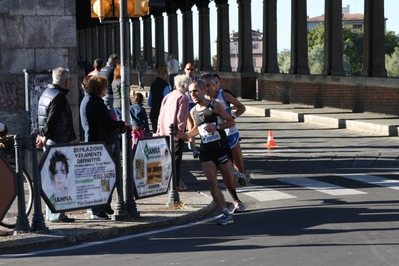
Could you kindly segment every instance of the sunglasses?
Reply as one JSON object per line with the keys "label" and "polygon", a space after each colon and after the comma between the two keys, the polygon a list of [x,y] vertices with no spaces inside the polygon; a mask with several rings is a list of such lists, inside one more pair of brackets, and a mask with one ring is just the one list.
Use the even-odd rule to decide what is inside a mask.
{"label": "sunglasses", "polygon": [[191,71],[195,70],[194,69],[186,68],[186,70]]}

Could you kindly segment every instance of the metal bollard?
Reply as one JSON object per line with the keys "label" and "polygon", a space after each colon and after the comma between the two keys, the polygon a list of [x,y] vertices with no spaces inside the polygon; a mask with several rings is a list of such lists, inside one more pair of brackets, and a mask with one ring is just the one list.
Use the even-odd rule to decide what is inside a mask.
{"label": "metal bollard", "polygon": [[32,169],[33,181],[34,187],[33,185],[34,193],[33,191],[34,198],[33,196],[34,202],[34,211],[32,219],[32,231],[48,230],[48,227],[46,227],[42,210],[41,197],[41,177],[39,173],[38,167],[38,163],[36,145],[36,134],[32,133],[30,136],[30,143],[32,155]]}
{"label": "metal bollard", "polygon": [[117,134],[117,136],[115,139],[115,152],[114,159],[115,157],[116,178],[117,192],[118,200],[115,207],[115,213],[112,217],[112,220],[119,221],[127,220],[126,219],[127,212],[126,205],[124,200],[123,185],[123,181],[121,167],[120,145],[120,134]]}
{"label": "metal bollard", "polygon": [[125,133],[125,138],[123,154],[123,176],[125,187],[124,186],[125,192],[125,200],[127,208],[127,212],[130,216],[130,218],[139,218],[140,214],[137,210],[137,206],[134,199],[133,186],[133,171],[132,140],[131,129],[129,127]]}
{"label": "metal bollard", "polygon": [[14,230],[14,235],[20,234],[23,233],[28,233],[30,230],[29,222],[26,213],[25,201],[24,188],[22,176],[21,164],[20,159],[20,139],[18,135],[15,135],[14,143],[15,151],[15,162],[17,175],[18,195],[18,213],[16,226]]}
{"label": "metal bollard", "polygon": [[169,144],[171,152],[172,168],[172,185],[171,189],[169,193],[169,197],[167,202],[166,205],[170,207],[180,202],[179,194],[177,190],[177,185],[176,168],[175,155],[174,134],[174,124],[170,124],[170,129]]}

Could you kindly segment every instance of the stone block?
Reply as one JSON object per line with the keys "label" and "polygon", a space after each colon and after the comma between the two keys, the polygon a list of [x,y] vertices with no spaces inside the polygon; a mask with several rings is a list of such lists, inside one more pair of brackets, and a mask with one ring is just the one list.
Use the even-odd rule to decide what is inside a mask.
{"label": "stone block", "polygon": [[13,15],[20,16],[30,16],[35,15],[36,9],[35,10],[35,5],[36,1],[8,1],[10,6],[9,7],[9,14],[13,16]]}
{"label": "stone block", "polygon": [[9,4],[10,6],[9,2],[11,1],[7,0],[0,0],[0,14],[5,14],[9,13]]}
{"label": "stone block", "polygon": [[50,17],[50,25],[51,41],[52,47],[65,47],[63,48],[72,47],[77,47],[76,26],[76,19],[71,16],[63,16],[59,17]]}
{"label": "stone block", "polygon": [[36,15],[43,16],[63,16],[64,14],[64,1],[57,1],[41,0],[37,0],[35,1],[31,1],[36,3],[35,10],[36,8]]}
{"label": "stone block", "polygon": [[69,59],[68,50],[69,49],[36,49],[35,52],[36,65],[35,68],[42,69],[53,69],[59,67],[63,67],[68,68],[69,64],[68,57]]}
{"label": "stone block", "polygon": [[12,74],[16,74],[23,75],[23,69],[33,67],[34,63],[34,51],[31,49],[4,49],[0,51],[0,59],[2,63],[0,67],[0,72],[7,72]]}
{"label": "stone block", "polygon": [[19,48],[23,47],[23,35],[22,37],[23,29],[23,18],[21,17],[15,17],[0,15],[0,30],[0,43],[0,47],[2,47],[2,49],[15,48]]}
{"label": "stone block", "polygon": [[32,16],[24,17],[24,48],[43,48],[51,46],[50,31],[50,21],[49,17]]}

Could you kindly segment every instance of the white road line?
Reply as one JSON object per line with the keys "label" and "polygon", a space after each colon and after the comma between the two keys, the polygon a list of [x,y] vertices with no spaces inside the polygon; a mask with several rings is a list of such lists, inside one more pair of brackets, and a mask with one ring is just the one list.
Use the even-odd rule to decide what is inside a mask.
{"label": "white road line", "polygon": [[[282,192],[268,188],[263,186],[259,186],[253,185],[249,183],[244,187],[237,187],[235,190],[241,194],[244,194],[253,198],[261,202],[268,201],[296,198],[295,196]],[[226,188],[224,184],[225,183],[219,183],[219,187],[224,188]]]}
{"label": "white road line", "polygon": [[342,177],[350,179],[357,181],[368,183],[378,186],[384,187],[396,190],[399,190],[399,180],[385,178],[377,176],[368,175],[364,174],[347,174],[345,175],[335,175]]}
{"label": "white road line", "polygon": [[351,189],[324,182],[308,178],[287,178],[283,179],[277,179],[277,180],[285,183],[292,184],[298,186],[305,187],[309,189],[318,191],[327,194],[335,196],[348,195],[352,195],[367,194],[366,192],[358,191],[360,190]]}

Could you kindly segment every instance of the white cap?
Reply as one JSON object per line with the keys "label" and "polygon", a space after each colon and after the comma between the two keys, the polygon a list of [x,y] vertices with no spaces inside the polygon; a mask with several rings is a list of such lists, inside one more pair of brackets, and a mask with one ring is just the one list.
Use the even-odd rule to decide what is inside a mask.
{"label": "white cap", "polygon": [[4,124],[0,122],[0,132],[3,132],[5,128]]}

